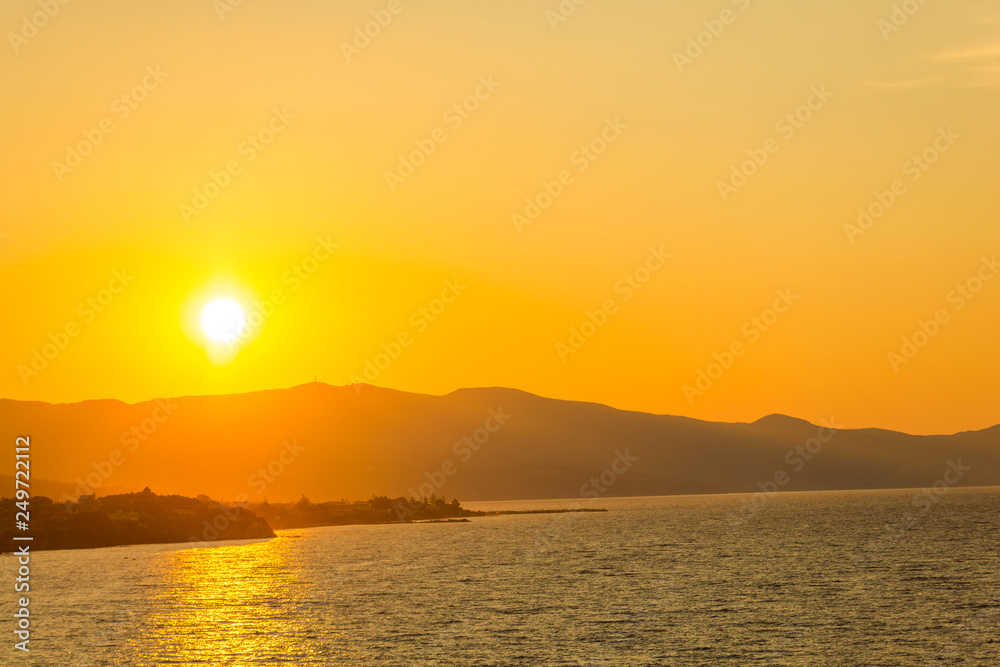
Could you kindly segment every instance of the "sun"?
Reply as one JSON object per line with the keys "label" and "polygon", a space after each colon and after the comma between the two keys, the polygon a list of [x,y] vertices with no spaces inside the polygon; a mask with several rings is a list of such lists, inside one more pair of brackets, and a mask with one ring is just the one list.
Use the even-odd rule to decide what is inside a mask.
{"label": "sun", "polygon": [[227,366],[235,361],[240,352],[260,336],[266,324],[266,314],[259,305],[262,297],[254,290],[230,278],[218,278],[194,290],[180,303],[179,326],[190,342],[203,349],[211,363],[216,366]]}
{"label": "sun", "polygon": [[200,320],[203,331],[212,341],[220,343],[231,343],[237,340],[245,326],[246,322],[243,310],[237,302],[228,298],[218,298],[207,304],[203,309]]}

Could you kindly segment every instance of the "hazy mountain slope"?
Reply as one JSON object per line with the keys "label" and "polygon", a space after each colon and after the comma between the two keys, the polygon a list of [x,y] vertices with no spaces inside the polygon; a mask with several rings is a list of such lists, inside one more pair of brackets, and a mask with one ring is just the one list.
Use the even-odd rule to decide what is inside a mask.
{"label": "hazy mountain slope", "polygon": [[[972,468],[960,481],[962,485],[1000,485],[1000,427],[948,436],[916,436],[876,429],[830,431],[797,419],[774,414],[751,424],[727,424],[617,410],[603,405],[547,399],[512,389],[467,389],[436,397],[371,387],[336,387],[315,383],[292,388],[226,396],[187,397],[129,405],[115,401],[91,401],[66,405],[0,400],[0,423],[5,441],[12,445],[17,434],[32,435],[32,476],[65,482],[85,481],[100,494],[149,486],[157,492],[232,498],[243,492],[253,499],[297,499],[303,493],[315,500],[368,497],[372,493],[395,495],[431,490],[460,500],[543,497],[575,497],[589,493],[624,495],[754,491],[781,470],[788,476],[782,490],[927,487],[943,476],[951,460]],[[583,486],[615,464],[620,473],[610,487]],[[814,454],[794,452],[819,435],[829,442],[812,441]],[[622,454],[635,458],[629,469],[615,463]],[[491,411],[505,422],[491,421]]]}

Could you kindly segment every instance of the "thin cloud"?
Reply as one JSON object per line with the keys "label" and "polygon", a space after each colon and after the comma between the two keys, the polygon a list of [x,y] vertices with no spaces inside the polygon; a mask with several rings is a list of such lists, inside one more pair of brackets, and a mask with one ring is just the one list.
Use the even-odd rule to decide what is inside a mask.
{"label": "thin cloud", "polygon": [[973,87],[1000,87],[1000,62],[989,65],[981,66],[973,68],[973,76],[968,84]]}
{"label": "thin cloud", "polygon": [[1000,61],[1000,44],[994,44],[966,50],[946,52],[929,56],[930,60],[942,62],[957,61],[962,61],[967,62],[996,60]]}
{"label": "thin cloud", "polygon": [[929,88],[937,86],[946,86],[974,88],[987,88],[1000,87],[1000,43],[990,43],[982,45],[918,56],[916,58],[926,76],[897,78],[886,80],[859,80],[864,85],[874,88],[888,90],[908,90]]}
{"label": "thin cloud", "polygon": [[971,88],[993,88],[1000,87],[1000,43],[988,43],[982,45],[965,48],[942,51],[917,57],[917,62],[922,63],[921,67],[928,76],[892,79],[880,81],[872,80],[860,80],[862,84],[874,88],[890,90],[903,90],[928,88],[938,86],[947,86]]}
{"label": "thin cloud", "polygon": [[912,79],[889,81],[879,81],[861,80],[862,84],[870,87],[884,89],[908,89],[925,88],[934,86],[949,80],[947,77],[933,77],[931,78]]}

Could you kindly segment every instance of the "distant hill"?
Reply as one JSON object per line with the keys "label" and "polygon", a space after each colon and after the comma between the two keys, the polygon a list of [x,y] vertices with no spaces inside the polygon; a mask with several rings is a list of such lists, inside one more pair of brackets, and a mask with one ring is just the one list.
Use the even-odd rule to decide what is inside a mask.
{"label": "distant hill", "polygon": [[[313,383],[292,388],[222,396],[186,397],[132,404],[107,399],[68,404],[0,400],[0,423],[4,442],[12,443],[18,434],[32,435],[32,476],[70,484],[82,493],[153,487],[160,493],[208,494],[215,498],[284,501],[298,500],[303,494],[313,500],[366,499],[374,493],[429,495],[429,491],[466,501],[475,500],[752,492],[782,471],[788,476],[782,490],[928,487],[943,476],[951,460],[971,468],[959,479],[962,486],[1000,485],[1000,427],[946,436],[917,436],[877,429],[831,431],[798,419],[775,414],[752,423],[720,423],[618,410],[599,404],[547,399],[517,390],[497,388],[465,389],[437,397],[367,386],[339,387]],[[12,495],[9,477],[2,492]]]}

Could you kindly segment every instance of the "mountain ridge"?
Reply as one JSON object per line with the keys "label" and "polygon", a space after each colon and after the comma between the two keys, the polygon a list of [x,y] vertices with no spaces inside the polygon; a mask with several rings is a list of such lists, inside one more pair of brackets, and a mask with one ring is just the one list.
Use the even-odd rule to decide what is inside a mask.
{"label": "mountain ridge", "polygon": [[882,429],[833,429],[777,413],[752,422],[709,422],[688,417],[622,410],[599,403],[546,398],[521,390],[500,387],[466,388],[436,396],[365,385],[338,386],[315,382],[293,387],[225,395],[172,397],[129,404],[109,398],[62,404],[0,399],[0,427],[10,442],[18,435],[32,435],[32,476],[75,485],[79,493],[105,493],[152,486],[161,492],[232,499],[242,494],[252,499],[297,500],[304,494],[319,501],[344,497],[363,500],[372,494],[443,495],[469,500],[576,497],[595,492],[594,480],[613,480],[598,494],[623,496],[756,492],[782,470],[789,480],[781,490],[816,490],[930,487],[951,461],[959,458],[973,468],[962,485],[1000,485],[1000,427],[948,435],[919,436]]}
{"label": "mountain ridge", "polygon": [[[548,397],[517,388],[497,386],[461,387],[442,394],[428,394],[397,389],[370,384],[348,385],[335,385],[319,381],[314,381],[285,387],[261,389],[227,394],[188,394],[180,396],[158,396],[131,403],[113,398],[95,398],[64,402],[51,402],[36,400],[25,400],[0,397],[0,405],[5,402],[59,406],[70,406],[91,403],[112,403],[128,406],[135,406],[154,402],[158,400],[205,399],[216,397],[247,396],[275,392],[288,391],[316,386],[339,390],[364,391],[370,389],[422,397],[443,398],[465,392],[488,391],[500,391],[511,392],[549,401],[596,406],[623,413],[629,413],[686,420],[706,424],[758,425],[773,419],[783,419],[817,427],[821,426],[805,419],[781,413],[771,413],[751,422],[706,420],[688,416],[620,408],[596,401]],[[1000,423],[980,429],[969,429],[953,433],[913,434],[899,430],[873,426],[852,428],[846,430],[874,430],[907,435],[913,437],[931,437],[960,435],[966,433],[981,433],[996,430],[1000,431]],[[363,387],[358,390],[354,387]]]}

